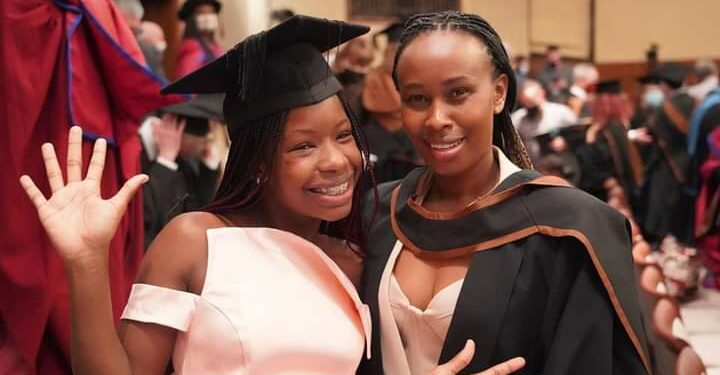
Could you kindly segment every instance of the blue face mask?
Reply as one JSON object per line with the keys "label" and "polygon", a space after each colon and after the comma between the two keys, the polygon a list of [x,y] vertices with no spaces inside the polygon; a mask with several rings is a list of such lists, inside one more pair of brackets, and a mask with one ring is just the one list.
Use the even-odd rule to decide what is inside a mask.
{"label": "blue face mask", "polygon": [[643,97],[643,102],[645,106],[652,107],[659,107],[662,103],[664,99],[664,93],[659,89],[653,89],[646,92]]}

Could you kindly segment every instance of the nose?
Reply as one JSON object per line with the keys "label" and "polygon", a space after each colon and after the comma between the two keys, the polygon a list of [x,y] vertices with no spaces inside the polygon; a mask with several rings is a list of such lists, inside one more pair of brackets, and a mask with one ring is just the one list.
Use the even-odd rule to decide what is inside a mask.
{"label": "nose", "polygon": [[319,156],[318,169],[321,172],[336,172],[343,171],[348,163],[347,157],[340,146],[334,142],[327,142],[323,145]]}
{"label": "nose", "polygon": [[447,108],[445,106],[440,100],[434,100],[430,108],[429,115],[425,122],[425,126],[433,130],[438,131],[450,127],[452,123],[448,114]]}

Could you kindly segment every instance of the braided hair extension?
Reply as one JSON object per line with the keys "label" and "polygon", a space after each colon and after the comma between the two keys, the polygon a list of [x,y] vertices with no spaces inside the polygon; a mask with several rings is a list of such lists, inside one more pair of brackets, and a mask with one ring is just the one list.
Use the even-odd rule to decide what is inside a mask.
{"label": "braided hair extension", "polygon": [[508,80],[508,89],[503,109],[500,113],[493,115],[493,144],[501,149],[514,163],[522,168],[531,169],[532,164],[525,148],[512,122],[510,112],[514,106],[517,93],[515,76],[510,64],[508,55],[498,34],[486,20],[477,15],[454,11],[444,11],[433,13],[419,14],[412,16],[407,20],[395,58],[392,75],[395,86],[399,88],[397,74],[398,62],[405,48],[417,37],[428,32],[443,30],[450,30],[468,33],[480,39],[486,47],[493,65],[493,75],[497,77],[504,74]]}

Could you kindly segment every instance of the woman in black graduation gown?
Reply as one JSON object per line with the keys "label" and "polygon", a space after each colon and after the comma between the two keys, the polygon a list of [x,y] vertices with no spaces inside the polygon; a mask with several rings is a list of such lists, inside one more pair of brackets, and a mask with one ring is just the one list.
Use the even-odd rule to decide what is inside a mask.
{"label": "woman in black graduation gown", "polygon": [[529,159],[508,115],[515,102],[516,88],[508,57],[496,32],[480,17],[455,11],[413,16],[406,25],[396,58],[393,77],[402,97],[402,123],[427,167],[414,170],[403,181],[379,185],[377,199],[369,195],[364,219],[368,234],[362,288],[373,318],[372,359],[361,366],[361,373],[399,375],[420,373],[433,364],[445,361],[472,339],[477,350],[463,373],[473,373],[503,359],[522,355],[528,362],[522,374],[646,374],[649,368],[634,284],[628,225],[624,217],[604,203],[554,177],[543,177],[531,170]]}
{"label": "woman in black graduation gown", "polygon": [[593,120],[585,135],[585,142],[578,147],[575,151],[581,170],[581,177],[578,187],[603,200],[608,201],[607,180],[615,179],[622,190],[622,200],[631,204],[642,178],[642,161],[634,145],[627,139],[627,131],[630,117],[629,108],[622,97],[619,81],[612,80],[601,82],[597,85],[597,94],[592,107]]}

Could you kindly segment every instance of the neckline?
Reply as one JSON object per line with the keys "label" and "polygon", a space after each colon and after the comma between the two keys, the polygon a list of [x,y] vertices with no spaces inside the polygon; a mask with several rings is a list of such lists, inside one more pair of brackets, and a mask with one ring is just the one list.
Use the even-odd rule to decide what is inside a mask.
{"label": "neckline", "polygon": [[[431,316],[435,315],[444,316],[448,315],[444,312],[439,312],[432,308],[437,304],[441,297],[457,289],[458,294],[464,283],[465,277],[459,279],[454,281],[435,293],[423,310],[422,309],[414,305],[407,296],[398,281],[394,273],[391,276],[391,282],[396,288],[403,300],[405,302],[409,309],[422,316]],[[454,311],[454,303],[452,309],[450,309],[451,313]]]}

